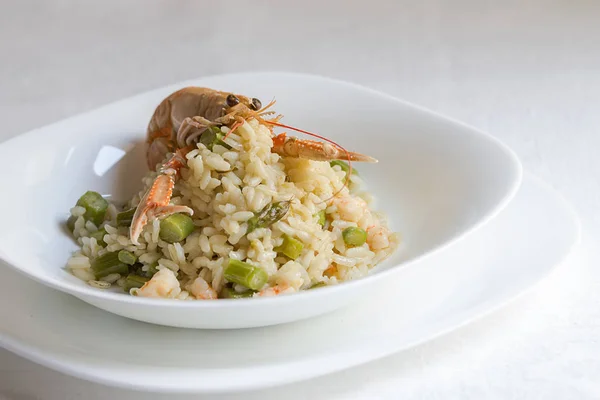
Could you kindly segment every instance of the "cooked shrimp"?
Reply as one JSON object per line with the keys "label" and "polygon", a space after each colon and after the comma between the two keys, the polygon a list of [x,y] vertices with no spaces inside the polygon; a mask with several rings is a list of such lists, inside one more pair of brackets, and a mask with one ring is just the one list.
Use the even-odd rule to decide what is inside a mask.
{"label": "cooked shrimp", "polygon": [[188,287],[190,293],[195,296],[196,299],[201,300],[210,300],[217,299],[217,294],[215,290],[201,277],[197,277]]}
{"label": "cooked shrimp", "polygon": [[162,268],[147,282],[140,288],[136,290],[134,294],[141,297],[166,298],[176,298],[181,292],[179,281],[172,270],[166,268]]}
{"label": "cooked shrimp", "polygon": [[269,297],[276,296],[284,294],[294,293],[295,292],[294,288],[286,284],[280,284],[282,285],[278,285],[264,289],[259,292],[258,292],[257,296],[262,297]]}
{"label": "cooked shrimp", "polygon": [[362,219],[365,213],[369,212],[367,204],[363,199],[357,197],[345,196],[334,198],[333,203],[337,208],[339,214],[342,219],[347,221],[356,222]]}
{"label": "cooked shrimp", "polygon": [[367,243],[371,250],[378,250],[386,248],[390,246],[389,237],[390,233],[388,229],[379,225],[375,225],[377,226],[372,226],[367,229]]}
{"label": "cooked shrimp", "polygon": [[[325,140],[321,142],[290,137],[283,133],[274,137],[272,151],[284,157],[303,158],[315,160],[325,160],[346,159],[350,161],[377,162],[373,157],[348,151],[327,138],[279,123],[281,115],[273,116],[274,112],[269,110],[274,101],[264,107],[258,99],[236,94],[198,87],[186,87],[171,94],[159,104],[150,120],[147,131],[147,161],[149,168],[154,169],[161,161],[160,172],[151,187],[141,200],[137,208],[130,227],[130,236],[134,244],[138,245],[138,239],[144,226],[153,218],[162,218],[174,213],[185,213],[192,214],[192,210],[185,206],[170,205],[172,190],[179,175],[180,170],[185,164],[185,155],[195,147],[201,136],[211,128],[225,126],[230,128],[229,134],[245,123],[247,119],[255,119],[272,129],[276,126],[295,130]],[[168,153],[174,153],[168,160],[164,161]]]}

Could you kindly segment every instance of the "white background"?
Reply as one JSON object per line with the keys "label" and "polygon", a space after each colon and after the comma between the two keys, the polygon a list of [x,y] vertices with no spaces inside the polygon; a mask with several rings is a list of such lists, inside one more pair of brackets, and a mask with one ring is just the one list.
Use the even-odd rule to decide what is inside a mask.
{"label": "white background", "polygon": [[[271,390],[221,398],[230,399],[301,398],[356,399],[376,398],[455,399],[600,399],[600,156],[600,2],[591,1],[352,1],[253,2],[247,1],[107,1],[85,2],[55,0],[0,3],[0,140],[154,87],[211,74],[246,70],[273,69],[315,73],[357,82],[412,101],[490,132],[514,148],[528,170],[550,182],[572,202],[583,220],[584,241],[573,257],[531,293],[481,321],[425,345],[345,372]],[[164,396],[118,390],[64,376],[0,350],[0,395],[10,399],[198,399],[202,396]]]}

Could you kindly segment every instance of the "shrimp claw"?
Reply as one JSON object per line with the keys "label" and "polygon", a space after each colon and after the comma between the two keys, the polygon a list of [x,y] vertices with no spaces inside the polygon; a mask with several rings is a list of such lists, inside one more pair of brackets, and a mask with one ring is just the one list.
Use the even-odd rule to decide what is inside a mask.
{"label": "shrimp claw", "polygon": [[144,227],[150,219],[165,217],[177,213],[186,213],[193,216],[193,210],[187,206],[173,205],[169,205],[175,183],[175,179],[184,163],[181,153],[184,151],[179,150],[166,162],[162,166],[160,174],[155,179],[153,183],[138,205],[134,214],[130,228],[130,237],[133,244],[138,245],[138,239]]}
{"label": "shrimp claw", "polygon": [[345,160],[375,163],[379,161],[372,157],[358,153],[348,151],[348,152],[333,144],[309,140],[305,140],[294,137],[288,137],[285,133],[281,133],[273,138],[273,144],[272,151],[282,156],[297,158],[303,158],[318,161]]}

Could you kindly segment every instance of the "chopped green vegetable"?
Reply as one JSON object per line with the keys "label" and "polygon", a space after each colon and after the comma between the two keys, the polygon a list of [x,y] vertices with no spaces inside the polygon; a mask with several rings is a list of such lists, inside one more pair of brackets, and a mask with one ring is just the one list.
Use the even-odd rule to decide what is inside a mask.
{"label": "chopped green vegetable", "polygon": [[117,215],[117,225],[120,226],[124,226],[128,227],[131,225],[136,208],[133,208],[128,210],[120,212]]}
{"label": "chopped green vegetable", "polygon": [[86,211],[83,218],[92,222],[98,227],[104,220],[105,214],[109,204],[107,200],[102,197],[99,193],[92,191],[88,191],[80,197],[76,204],[78,206],[84,207]]}
{"label": "chopped green vegetable", "polygon": [[214,143],[214,142],[217,138],[217,134],[214,130],[209,127],[200,135],[199,142],[205,145],[208,149],[212,151],[212,147]]}
{"label": "chopped green vegetable", "polygon": [[233,299],[248,298],[252,297],[255,292],[251,290],[249,290],[242,292],[238,292],[233,289],[234,288],[225,287],[221,290],[220,297],[223,298],[229,298]]}
{"label": "chopped green vegetable", "polygon": [[134,265],[137,261],[137,257],[132,253],[126,250],[122,250],[118,252],[118,259],[123,263],[130,265]]}
{"label": "chopped green vegetable", "polygon": [[256,229],[265,228],[280,220],[286,215],[289,210],[291,201],[281,201],[279,202],[275,202],[271,204],[264,207],[263,209],[248,220],[248,226],[247,233],[250,233]]}
{"label": "chopped green vegetable", "polygon": [[144,273],[151,278],[158,272],[157,266],[158,268],[158,264],[157,262],[151,265],[150,264],[148,271]]}
{"label": "chopped green vegetable", "polygon": [[106,246],[106,244],[103,239],[104,237],[107,233],[105,229],[103,228],[99,230],[90,234],[90,238],[91,237],[95,238],[98,244],[102,246]]}
{"label": "chopped green vegetable", "polygon": [[253,290],[260,290],[267,281],[268,277],[267,273],[262,268],[254,266],[248,263],[233,259],[229,259],[228,265],[224,271],[224,275],[225,279],[231,282],[239,284]]}
{"label": "chopped green vegetable", "polygon": [[199,142],[205,145],[209,150],[213,150],[214,145],[220,145],[224,147],[229,150],[233,149],[230,145],[223,141],[224,136],[221,131],[219,127],[212,126],[205,130],[200,137]]}
{"label": "chopped green vegetable", "polygon": [[328,285],[324,282],[318,282],[311,286],[308,290],[319,288],[327,286]]}
{"label": "chopped green vegetable", "polygon": [[67,227],[70,231],[70,232],[74,232],[75,226],[76,220],[77,222],[78,217],[72,215],[68,218],[66,223]]}
{"label": "chopped green vegetable", "polygon": [[326,214],[325,210],[320,210],[316,215],[318,219],[317,221],[322,227],[325,226],[326,220]]}
{"label": "chopped green vegetable", "polygon": [[[331,161],[330,162],[330,166],[333,167],[337,165],[347,174],[350,168],[348,164],[348,163],[345,162],[341,160],[333,160]],[[358,175],[358,172],[353,166],[352,171],[352,175]]]}
{"label": "chopped green vegetable", "polygon": [[302,242],[286,234],[283,235],[283,243],[274,250],[284,255],[293,260],[297,259],[300,255],[302,251],[304,246]]}
{"label": "chopped green vegetable", "polygon": [[158,263],[155,263],[151,265],[150,264],[145,272],[144,267],[146,266],[138,261],[133,265],[129,267],[129,269],[132,274],[137,275],[148,278],[149,279],[153,277],[154,275],[158,270],[157,269]]}
{"label": "chopped green vegetable", "polygon": [[195,228],[192,218],[185,214],[179,214],[174,214],[166,218],[161,221],[159,235],[161,239],[169,243],[179,242],[185,239],[188,235],[192,233]]}
{"label": "chopped green vegetable", "polygon": [[118,256],[118,252],[110,252],[96,258],[91,264],[91,268],[95,275],[96,279],[99,279],[113,273],[118,273],[123,275],[128,273],[128,266],[120,261]]}
{"label": "chopped green vegetable", "polygon": [[367,237],[367,234],[365,230],[357,227],[348,227],[342,231],[342,237],[346,245],[351,247],[363,245],[366,241]]}
{"label": "chopped green vegetable", "polygon": [[140,288],[150,279],[139,275],[131,274],[130,274],[125,278],[124,289],[127,293],[128,292],[133,288]]}
{"label": "chopped green vegetable", "polygon": [[143,271],[144,264],[138,261],[131,266],[129,268],[130,273],[136,274],[137,275],[144,276],[146,275],[145,271]]}

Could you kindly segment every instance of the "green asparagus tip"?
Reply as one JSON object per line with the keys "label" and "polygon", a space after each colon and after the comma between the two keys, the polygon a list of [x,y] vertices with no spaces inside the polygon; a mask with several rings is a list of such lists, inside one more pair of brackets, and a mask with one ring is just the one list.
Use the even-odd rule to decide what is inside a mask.
{"label": "green asparagus tip", "polygon": [[286,215],[289,210],[291,202],[289,201],[279,201],[266,206],[259,212],[247,221],[248,225],[247,233],[250,233],[256,229],[265,228],[269,226],[282,219]]}

